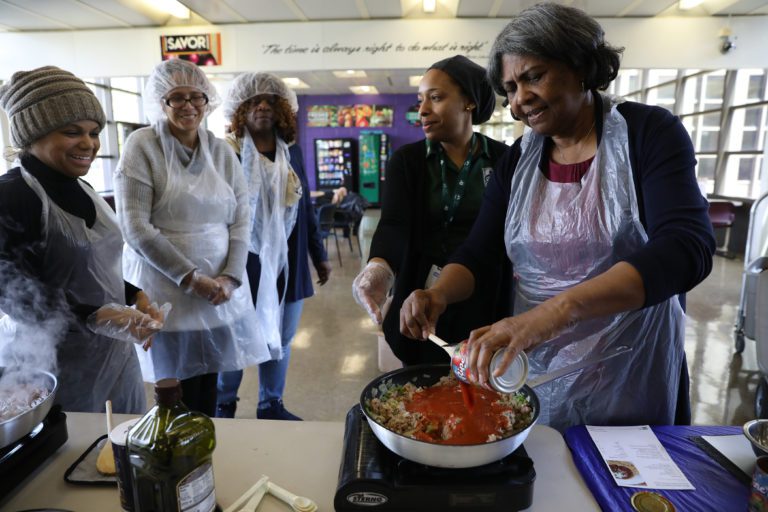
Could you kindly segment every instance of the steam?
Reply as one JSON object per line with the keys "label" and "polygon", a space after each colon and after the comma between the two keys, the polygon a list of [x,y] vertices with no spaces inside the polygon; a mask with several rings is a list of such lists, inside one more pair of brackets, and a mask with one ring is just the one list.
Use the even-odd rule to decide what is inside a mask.
{"label": "steam", "polygon": [[[63,292],[46,286],[38,280],[31,277],[19,265],[2,258],[0,264],[0,318],[0,366],[32,370],[43,370],[57,374],[57,355],[56,346],[66,335],[72,315]],[[6,377],[1,377],[0,389],[9,384]]]}

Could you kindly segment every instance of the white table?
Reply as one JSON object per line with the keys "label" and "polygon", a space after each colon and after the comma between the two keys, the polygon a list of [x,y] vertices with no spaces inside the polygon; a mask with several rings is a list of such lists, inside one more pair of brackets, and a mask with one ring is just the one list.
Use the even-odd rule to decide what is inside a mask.
{"label": "white table", "polygon": [[[318,503],[320,511],[333,511],[333,499],[336,488],[341,455],[344,426],[342,422],[301,422],[215,419],[217,446],[214,457],[217,502],[223,507],[230,505],[264,473],[276,483],[298,494],[310,497]],[[63,476],[65,471],[104,430],[104,416],[100,414],[67,413],[69,441],[0,504],[0,510],[13,512],[21,510],[47,507],[67,509],[80,512],[103,512],[120,510],[117,488],[80,487],[64,483]],[[549,427],[535,426],[524,445],[535,466],[537,476],[534,487],[533,511],[600,511],[599,507],[581,478],[561,435]],[[286,505],[267,494],[259,507],[259,512],[285,512],[290,510]],[[115,424],[127,420],[129,416],[115,415]]]}

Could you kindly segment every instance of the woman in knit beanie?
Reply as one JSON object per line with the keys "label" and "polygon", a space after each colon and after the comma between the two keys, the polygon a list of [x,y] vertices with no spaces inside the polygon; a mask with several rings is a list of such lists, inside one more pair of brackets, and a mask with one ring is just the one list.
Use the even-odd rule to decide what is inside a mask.
{"label": "woman in knit beanie", "polygon": [[249,215],[248,194],[242,170],[233,149],[201,126],[203,119],[219,102],[218,94],[201,69],[188,61],[172,59],[155,66],[144,90],[144,110],[152,125],[133,132],[127,140],[115,178],[118,217],[126,242],[124,270],[128,279],[161,301],[173,303],[163,331],[155,339],[152,351],[139,354],[144,380],[150,382],[165,378],[181,379],[185,405],[211,416],[215,415],[217,374],[221,371],[239,370],[270,359],[266,341],[259,337],[245,269],[249,236]]}
{"label": "woman in knit beanie", "polygon": [[[162,327],[162,315],[151,304],[145,293],[123,281],[120,269],[122,242],[115,215],[105,201],[86,183],[78,179],[87,173],[100,146],[99,135],[105,123],[104,111],[85,82],[58,67],[48,66],[16,73],[0,89],[0,104],[10,120],[11,152],[19,157],[14,168],[0,178],[0,281],[0,308],[7,316],[3,319],[6,337],[0,340],[0,364],[7,366],[27,366],[57,372],[59,386],[55,400],[67,411],[103,412],[105,401],[110,399],[116,412],[143,413],[145,401],[137,357],[130,341],[141,343]],[[125,306],[126,301],[138,309]]]}

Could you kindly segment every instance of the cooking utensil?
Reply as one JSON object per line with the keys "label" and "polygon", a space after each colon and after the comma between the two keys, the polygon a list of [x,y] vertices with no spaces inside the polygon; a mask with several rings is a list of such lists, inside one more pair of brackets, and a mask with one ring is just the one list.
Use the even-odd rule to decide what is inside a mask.
{"label": "cooking utensil", "polygon": [[96,465],[97,471],[102,474],[108,475],[112,475],[116,474],[116,468],[112,444],[109,436],[113,429],[112,416],[112,404],[111,400],[107,400],[105,404],[107,431],[107,438],[100,451],[97,458]]}
{"label": "cooking utensil", "polygon": [[224,512],[237,512],[235,511],[251,508],[254,512],[267,490],[268,476],[262,476],[253,486],[242,495],[231,505],[224,510]]}
{"label": "cooking utensil", "polygon": [[290,505],[295,512],[316,512],[318,508],[317,504],[312,500],[306,497],[298,496],[283,488],[282,488],[270,481],[267,485],[268,492],[277,498]]}
{"label": "cooking utensil", "polygon": [[40,370],[21,370],[17,368],[0,367],[0,378],[7,373],[19,371],[25,383],[29,382],[44,388],[48,391],[48,395],[43,401],[26,411],[5,421],[0,422],[0,448],[10,445],[28,434],[46,417],[54,401],[58,384],[55,376],[48,372]]}
{"label": "cooking utensil", "polygon": [[379,423],[368,414],[366,403],[371,399],[381,395],[385,390],[393,385],[403,385],[409,382],[416,386],[427,387],[439,382],[440,378],[450,374],[450,366],[443,364],[428,364],[407,367],[390,372],[375,379],[366,386],[361,394],[360,404],[371,429],[376,436],[387,448],[406,459],[431,466],[450,468],[461,468],[479,466],[501,459],[516,450],[525,440],[538,419],[540,408],[538,397],[532,388],[573,373],[585,367],[595,364],[632,350],[628,347],[620,346],[605,354],[600,354],[577,362],[531,380],[516,392],[528,398],[532,413],[532,420],[529,426],[507,437],[492,442],[468,445],[448,445],[416,440],[391,431]]}

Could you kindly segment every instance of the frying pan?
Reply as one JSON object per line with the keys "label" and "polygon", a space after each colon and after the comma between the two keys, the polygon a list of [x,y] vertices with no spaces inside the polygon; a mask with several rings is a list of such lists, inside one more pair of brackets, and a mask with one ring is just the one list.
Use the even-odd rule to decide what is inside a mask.
{"label": "frying pan", "polygon": [[[49,394],[43,401],[32,408],[16,416],[1,422],[0,423],[0,448],[7,446],[22,438],[34,429],[34,427],[41,423],[49,411],[54,401],[58,383],[56,377],[52,374],[48,372],[40,370],[24,370],[24,380],[38,386],[47,388]],[[14,369],[8,368],[0,366],[0,379],[6,371],[17,371]]]}
{"label": "frying pan", "polygon": [[427,387],[437,383],[441,378],[450,374],[450,364],[425,364],[399,369],[385,374],[371,381],[364,389],[361,395],[360,404],[370,427],[376,436],[387,448],[401,456],[412,461],[431,466],[447,468],[459,468],[479,466],[496,461],[511,453],[521,445],[533,427],[539,415],[539,402],[534,390],[525,385],[518,391],[529,398],[534,419],[528,427],[505,438],[486,443],[465,445],[446,445],[417,440],[395,433],[375,421],[366,409],[366,401],[381,395],[384,390],[393,385],[403,385],[409,381],[416,386]]}
{"label": "frying pan", "polygon": [[427,364],[407,367],[390,372],[378,377],[369,383],[361,393],[360,406],[373,433],[387,448],[406,459],[426,465],[447,468],[463,468],[485,465],[503,458],[518,448],[526,439],[539,417],[540,407],[538,397],[532,388],[550,381],[573,373],[585,367],[596,364],[631,350],[629,347],[619,346],[604,354],[595,355],[529,381],[530,385],[525,385],[517,391],[528,398],[532,411],[532,420],[529,426],[507,437],[488,443],[460,445],[447,445],[418,440],[407,437],[390,430],[379,423],[368,413],[366,404],[370,399],[380,396],[385,390],[394,385],[403,385],[409,382],[416,386],[428,387],[437,383],[441,378],[450,374],[450,364]]}

